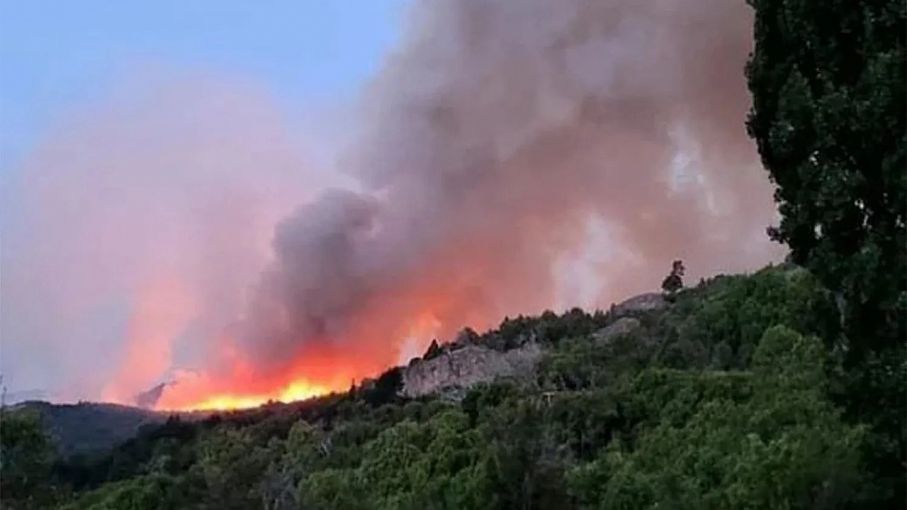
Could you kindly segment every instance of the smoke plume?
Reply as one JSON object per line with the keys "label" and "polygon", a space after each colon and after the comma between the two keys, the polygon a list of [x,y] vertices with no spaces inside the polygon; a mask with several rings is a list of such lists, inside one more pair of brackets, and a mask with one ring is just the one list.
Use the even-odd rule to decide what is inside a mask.
{"label": "smoke plume", "polygon": [[750,44],[750,18],[743,3],[713,0],[693,4],[654,0],[539,2],[427,2],[414,8],[407,37],[370,86],[361,104],[361,132],[343,164],[362,186],[358,191],[334,190],[305,205],[277,226],[273,244],[275,260],[262,276],[236,336],[238,349],[257,381],[262,374],[288,374],[282,385],[299,376],[337,386],[346,378],[375,372],[399,359],[404,339],[416,334],[448,336],[464,324],[483,328],[507,314],[539,311],[555,302],[561,280],[558,261],[582,250],[590,237],[607,235],[607,252],[589,277],[600,290],[598,305],[634,290],[653,289],[676,257],[685,258],[695,274],[752,268],[769,260],[773,252],[762,232],[773,219],[769,188],[742,127],[748,103],[742,69]]}
{"label": "smoke plume", "polygon": [[265,91],[217,76],[179,74],[157,69],[117,83],[115,96],[68,113],[64,123],[49,134],[19,168],[19,179],[6,190],[15,200],[0,201],[3,230],[0,329],[3,348],[0,362],[5,384],[14,389],[41,387],[50,398],[68,400],[83,398],[131,402],[134,394],[176,377],[173,368],[201,366],[219,350],[216,340],[225,325],[236,319],[244,307],[246,290],[267,260],[273,224],[315,186],[306,165],[276,106]]}
{"label": "smoke plume", "polygon": [[[356,128],[339,163],[355,185],[323,192],[277,224],[272,241],[272,259],[251,289],[242,312],[217,332],[216,352],[163,391],[160,407],[175,408],[225,402],[217,396],[282,397],[304,395],[308,390],[344,389],[352,379],[373,375],[422,348],[435,335],[446,339],[461,327],[488,328],[505,316],[576,304],[605,306],[634,292],[655,290],[675,259],[683,259],[693,280],[715,273],[752,269],[779,257],[780,251],[765,238],[764,228],[774,221],[770,185],[743,128],[749,103],[742,69],[751,45],[751,15],[742,1],[598,0],[455,1],[437,0],[413,6],[402,42],[364,92],[357,107]],[[172,287],[151,287],[152,297]]]}

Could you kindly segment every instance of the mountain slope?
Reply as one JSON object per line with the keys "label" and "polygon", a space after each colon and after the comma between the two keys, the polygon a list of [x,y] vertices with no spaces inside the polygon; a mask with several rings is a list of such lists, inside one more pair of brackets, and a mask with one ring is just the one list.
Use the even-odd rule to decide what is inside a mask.
{"label": "mountain slope", "polygon": [[[478,335],[466,329],[451,344],[433,345],[423,357],[343,393],[290,404],[274,404],[251,410],[214,414],[198,421],[175,419],[147,428],[97,461],[70,460],[44,483],[65,493],[56,502],[72,509],[136,508],[135,501],[148,501],[148,508],[275,508],[362,509],[431,508],[645,508],[669,501],[686,508],[809,508],[885,499],[866,478],[861,452],[867,442],[863,425],[844,421],[826,389],[835,387],[836,362],[830,350],[840,327],[833,300],[803,269],[771,267],[750,276],[721,276],[679,293],[673,301],[656,306],[623,304],[590,314],[577,310],[504,320],[498,328]],[[530,351],[529,363],[497,371],[509,357]],[[628,303],[654,303],[652,295]]]}
{"label": "mountain slope", "polygon": [[168,415],[148,410],[115,404],[83,402],[76,404],[56,404],[40,401],[27,401],[10,407],[8,412],[32,412],[38,414],[62,456],[67,457],[74,454],[96,453],[106,451],[136,435],[141,427],[161,424]]}

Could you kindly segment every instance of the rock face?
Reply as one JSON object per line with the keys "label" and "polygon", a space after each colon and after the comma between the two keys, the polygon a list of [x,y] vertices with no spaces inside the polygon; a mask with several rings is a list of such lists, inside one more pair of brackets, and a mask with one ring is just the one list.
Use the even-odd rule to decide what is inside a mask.
{"label": "rock face", "polygon": [[456,349],[443,349],[439,355],[426,360],[415,360],[402,370],[403,386],[401,392],[405,397],[416,397],[444,390],[468,388],[478,383],[490,381],[498,377],[517,376],[525,376],[532,372],[542,353],[540,346],[533,341],[519,347],[502,352],[480,345],[472,344]]}
{"label": "rock face", "polygon": [[612,307],[612,313],[618,316],[626,315],[635,312],[649,312],[663,309],[668,305],[661,293],[647,293],[632,297]]}
{"label": "rock face", "polygon": [[641,327],[641,323],[638,319],[631,317],[621,317],[611,324],[593,334],[596,342],[601,345],[607,345],[613,338],[629,334]]}
{"label": "rock face", "polygon": [[[542,348],[532,333],[520,337],[513,342],[495,343],[493,338],[479,341],[479,337],[474,331],[467,329],[458,334],[453,342],[441,344],[434,340],[422,358],[414,358],[402,371],[402,387],[398,393],[409,398],[442,392],[445,396],[462,395],[465,389],[482,382],[489,382],[499,377],[524,377],[531,374],[543,353]],[[614,338],[634,333],[642,327],[641,321],[632,315],[661,310],[669,306],[661,293],[647,293],[630,298],[612,307],[612,313],[616,320],[594,334],[597,343],[603,347],[609,346]]]}

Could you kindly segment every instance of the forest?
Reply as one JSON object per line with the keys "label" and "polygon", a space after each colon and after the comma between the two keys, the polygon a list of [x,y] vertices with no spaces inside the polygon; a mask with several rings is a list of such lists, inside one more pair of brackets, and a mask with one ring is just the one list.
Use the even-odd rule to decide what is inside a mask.
{"label": "forest", "polygon": [[[530,334],[546,349],[532,380],[502,379],[473,387],[462,396],[441,394],[415,399],[400,398],[400,368],[390,369],[370,385],[300,403],[268,405],[258,409],[217,414],[200,421],[173,419],[148,428],[107,454],[57,459],[35,415],[4,415],[4,458],[16,458],[16,465],[4,464],[4,497],[19,508],[119,509],[124,508],[333,508],[344,509],[449,508],[654,508],[669,501],[678,508],[798,508],[879,507],[903,494],[903,466],[899,464],[899,444],[880,433],[880,420],[851,419],[840,404],[847,399],[846,352],[832,342],[842,334],[834,298],[807,270],[791,265],[769,267],[752,275],[720,276],[676,293],[665,309],[628,313],[571,311],[505,319],[497,329],[480,334],[474,341],[501,349]],[[879,360],[877,376],[896,385],[890,419],[898,421],[903,405],[904,365],[894,380]],[[596,333],[628,315],[640,325],[628,333],[603,338]]]}
{"label": "forest", "polygon": [[[684,287],[678,273],[665,280],[665,307],[644,311],[580,310],[504,319],[497,328],[473,336],[472,342],[504,351],[530,337],[544,352],[531,377],[505,377],[458,391],[407,399],[401,395],[401,368],[391,368],[371,383],[306,401],[217,414],[195,421],[175,416],[104,453],[60,457],[36,413],[3,412],[0,452],[0,489],[6,509],[122,509],[640,509],[761,509],[904,508],[907,467],[907,347],[907,130],[905,126],[907,5],[895,0],[749,0],[755,10],[754,49],[745,71],[753,103],[746,125],[775,188],[781,222],[767,233],[790,249],[787,262],[745,275],[721,275]],[[634,319],[634,328],[606,337],[600,333],[619,320]]]}

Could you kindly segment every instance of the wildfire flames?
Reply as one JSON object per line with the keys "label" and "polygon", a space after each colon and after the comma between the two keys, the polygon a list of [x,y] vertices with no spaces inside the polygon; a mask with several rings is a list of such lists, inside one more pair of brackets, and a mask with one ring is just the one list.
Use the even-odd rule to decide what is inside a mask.
{"label": "wildfire flames", "polygon": [[747,271],[779,258],[782,250],[763,235],[775,214],[771,190],[743,124],[749,104],[743,69],[752,44],[752,16],[744,2],[704,0],[691,5],[657,0],[468,2],[416,2],[400,42],[358,97],[350,129],[339,119],[338,167],[310,168],[292,126],[270,92],[207,80],[131,90],[107,107],[88,111],[49,139],[26,164],[27,217],[13,250],[22,263],[4,274],[4,288],[17,300],[3,309],[3,322],[24,357],[46,349],[56,361],[40,375],[65,387],[65,399],[98,398],[132,405],[138,402],[164,410],[235,409],[341,391],[422,353],[433,338],[450,339],[464,326],[483,331],[505,317],[576,306],[605,306],[629,294],[656,288],[672,259],[691,260],[691,279],[718,272]]}
{"label": "wildfire flames", "polygon": [[219,394],[207,397],[200,401],[182,405],[172,406],[165,401],[158,404],[157,408],[160,410],[173,411],[212,410],[231,410],[258,407],[270,401],[287,402],[302,400],[336,391],[341,388],[331,388],[302,380],[298,380],[291,383],[276,394],[243,395],[239,394]]}
{"label": "wildfire flames", "polygon": [[[269,377],[260,373],[250,364],[243,361],[238,351],[231,348],[224,353],[224,359],[229,360],[229,371],[219,376],[189,372],[178,373],[174,382],[166,386],[154,407],[159,411],[232,410],[257,407],[270,402],[292,402],[349,389],[351,385],[366,378],[378,376],[380,372],[404,357],[408,358],[420,354],[424,348],[440,332],[441,323],[431,311],[423,311],[414,316],[399,343],[396,359],[387,358],[388,349],[367,350],[361,347],[368,345],[382,345],[388,342],[368,342],[357,346],[358,352],[347,352],[345,347],[332,347],[328,344],[316,343],[291,360],[284,373],[276,373]],[[232,340],[222,339],[223,345],[232,345]]]}
{"label": "wildfire flames", "polygon": [[236,361],[227,373],[212,375],[187,372],[179,373],[173,383],[166,387],[155,406],[157,410],[176,411],[207,410],[227,410],[257,407],[270,401],[290,402],[349,389],[351,385],[367,376],[374,375],[375,371],[386,365],[386,360],[381,358],[373,362],[353,356],[344,357],[329,349],[311,349],[292,363],[285,373],[275,373],[270,376],[260,373],[247,364]]}

